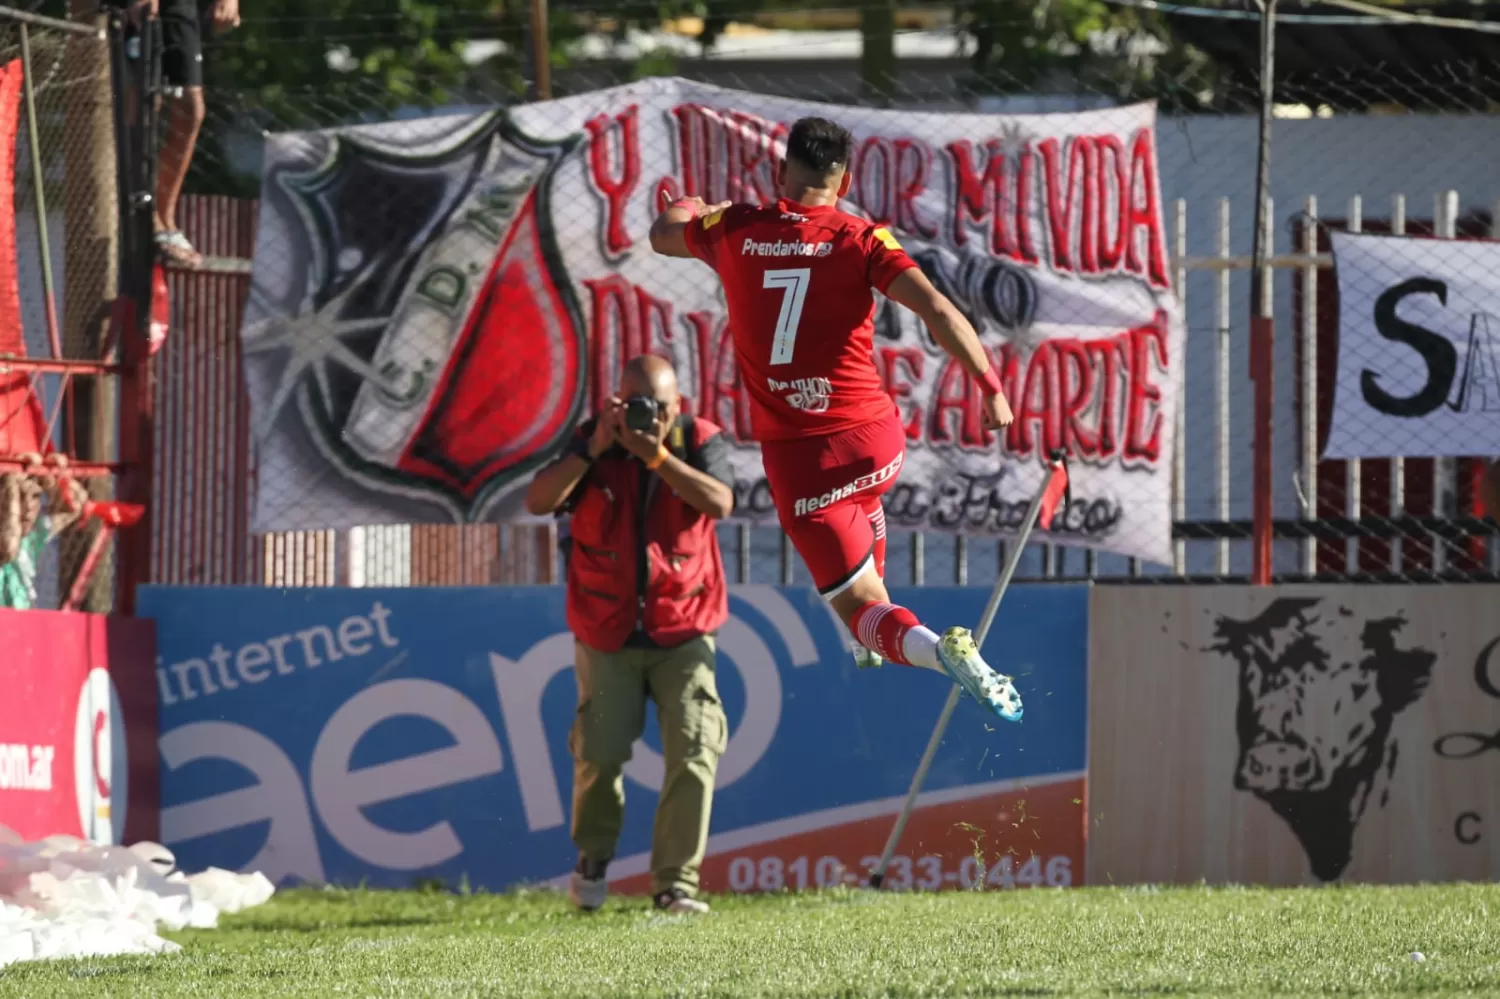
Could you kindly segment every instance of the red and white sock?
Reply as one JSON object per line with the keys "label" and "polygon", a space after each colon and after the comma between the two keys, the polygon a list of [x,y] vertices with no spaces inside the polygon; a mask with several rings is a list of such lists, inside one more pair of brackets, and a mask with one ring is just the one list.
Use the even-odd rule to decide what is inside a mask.
{"label": "red and white sock", "polygon": [[909,609],[888,603],[870,602],[859,608],[851,618],[850,629],[856,640],[891,662],[943,671],[938,656],[938,635],[922,625]]}
{"label": "red and white sock", "polygon": [[874,566],[878,576],[884,580],[886,567],[887,537],[886,519],[883,507],[878,498],[865,505],[865,512],[871,526],[874,538],[873,553]]}

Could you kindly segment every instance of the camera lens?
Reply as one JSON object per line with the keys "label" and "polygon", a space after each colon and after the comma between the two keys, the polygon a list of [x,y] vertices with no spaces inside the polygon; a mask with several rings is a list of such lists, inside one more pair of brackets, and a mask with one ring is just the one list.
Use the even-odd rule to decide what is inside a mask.
{"label": "camera lens", "polygon": [[651,429],[657,418],[657,404],[654,399],[642,396],[635,396],[626,401],[625,424],[631,429],[639,431],[646,431]]}

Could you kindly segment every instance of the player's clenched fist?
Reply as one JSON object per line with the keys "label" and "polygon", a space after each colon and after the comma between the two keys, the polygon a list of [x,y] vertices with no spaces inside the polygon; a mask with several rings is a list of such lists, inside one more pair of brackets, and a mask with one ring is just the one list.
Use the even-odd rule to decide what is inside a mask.
{"label": "player's clenched fist", "polygon": [[1003,394],[985,395],[983,402],[983,422],[986,429],[994,430],[1006,428],[1013,423],[1014,417],[1011,409]]}

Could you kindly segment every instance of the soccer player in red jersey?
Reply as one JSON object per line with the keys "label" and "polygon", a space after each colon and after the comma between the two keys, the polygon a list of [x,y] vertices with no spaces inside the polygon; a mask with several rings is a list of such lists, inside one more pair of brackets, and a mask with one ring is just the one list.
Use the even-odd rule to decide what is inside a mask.
{"label": "soccer player in red jersey", "polygon": [[697,258],[712,267],[722,280],[739,374],[751,401],[752,425],[781,524],[810,571],[816,585],[862,646],[855,652],[861,665],[878,665],[881,659],[945,672],[979,702],[1007,720],[1019,720],[1022,706],[1011,680],[988,667],[967,628],[950,628],[941,636],[923,626],[909,609],[892,604],[883,581],[886,535],[881,497],[897,479],[904,458],[905,434],[896,405],[883,387],[873,361],[874,290],[917,313],[939,344],[983,387],[984,425],[998,430],[1013,420],[1000,383],[970,323],[932,284],[887,229],[838,210],[838,201],[849,191],[852,135],[825,118],[804,118],[793,124],[776,178],[781,197],[774,205],[708,204],[692,197],[668,205],[652,226],[651,246],[662,255]]}

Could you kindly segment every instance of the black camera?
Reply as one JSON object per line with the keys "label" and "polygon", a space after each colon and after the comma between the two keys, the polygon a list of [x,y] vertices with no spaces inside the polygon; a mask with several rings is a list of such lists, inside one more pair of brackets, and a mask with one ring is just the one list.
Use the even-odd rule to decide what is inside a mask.
{"label": "black camera", "polygon": [[631,396],[625,402],[624,424],[630,429],[641,432],[649,432],[655,428],[662,408],[657,400],[648,396]]}

